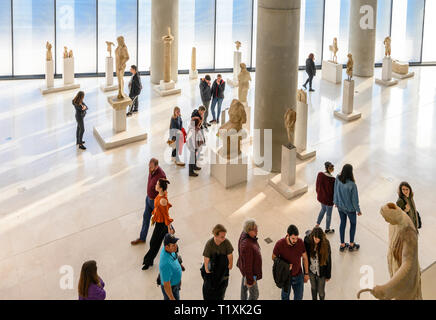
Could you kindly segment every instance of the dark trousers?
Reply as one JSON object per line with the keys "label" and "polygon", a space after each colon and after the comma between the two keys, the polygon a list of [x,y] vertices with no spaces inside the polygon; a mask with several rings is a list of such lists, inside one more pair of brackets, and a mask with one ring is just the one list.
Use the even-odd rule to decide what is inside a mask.
{"label": "dark trousers", "polygon": [[130,96],[130,98],[131,98],[133,102],[130,107],[129,110],[130,113],[138,111],[139,101],[138,103],[139,97],[140,96]]}
{"label": "dark trousers", "polygon": [[[213,285],[211,280],[207,279],[204,281],[203,286],[203,299],[207,301],[220,301],[224,300],[225,296],[225,293],[228,286],[229,277],[226,277],[225,280],[221,281],[219,284]],[[207,275],[211,277],[211,274]]]}
{"label": "dark trousers", "polygon": [[83,117],[76,115],[77,126],[76,135],[76,144],[80,145],[81,144],[82,144],[84,132],[85,132],[84,123]]}
{"label": "dark trousers", "polygon": [[311,286],[312,300],[318,300],[318,294],[320,300],[325,300],[325,288],[326,278],[324,277],[320,277],[315,274],[311,272],[309,273]]}
{"label": "dark trousers", "polygon": [[149,266],[152,265],[154,260],[158,253],[165,236],[168,232],[168,227],[163,223],[156,223],[155,226],[150,242],[150,246],[149,250],[144,257],[143,261],[143,265]]}
{"label": "dark trousers", "polygon": [[203,117],[203,126],[206,126],[207,122],[207,120],[209,113],[209,109],[211,101],[210,100],[208,101],[201,101],[203,102],[203,106],[207,109],[206,110]]}
{"label": "dark trousers", "polygon": [[195,149],[195,151],[191,151],[189,166],[189,172],[192,173],[193,173],[195,168],[197,165],[197,157],[198,149]]}
{"label": "dark trousers", "polygon": [[346,242],[345,241],[345,233],[347,221],[347,216],[350,221],[350,243],[354,243],[356,230],[357,222],[357,217],[356,212],[347,212],[339,209],[340,221],[341,219],[340,228],[340,234],[341,244]]}
{"label": "dark trousers", "polygon": [[149,198],[147,195],[145,203],[145,209],[143,215],[143,221],[142,225],[139,239],[143,241],[147,241],[146,240],[148,233],[150,222],[152,212],[154,209],[154,200]]}
{"label": "dark trousers", "polygon": [[304,86],[307,86],[308,82],[309,84],[309,89],[312,89],[312,84],[314,76],[309,74],[309,77],[305,83]]}

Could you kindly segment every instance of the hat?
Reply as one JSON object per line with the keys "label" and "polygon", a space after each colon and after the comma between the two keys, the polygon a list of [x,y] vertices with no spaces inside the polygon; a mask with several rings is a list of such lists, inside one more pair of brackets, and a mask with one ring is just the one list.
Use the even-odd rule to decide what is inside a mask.
{"label": "hat", "polygon": [[170,244],[175,244],[180,239],[173,236],[173,235],[168,233],[168,234],[165,235],[164,240],[164,246],[166,246]]}

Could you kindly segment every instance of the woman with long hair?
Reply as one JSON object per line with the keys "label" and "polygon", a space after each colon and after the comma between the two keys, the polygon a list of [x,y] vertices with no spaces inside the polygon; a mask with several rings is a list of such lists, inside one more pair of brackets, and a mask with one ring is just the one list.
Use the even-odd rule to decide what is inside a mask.
{"label": "woman with long hair", "polygon": [[316,183],[317,198],[321,205],[321,210],[318,216],[316,227],[319,227],[326,213],[327,213],[326,228],[325,233],[327,234],[336,232],[335,230],[330,228],[331,224],[331,220],[333,208],[333,200],[334,192],[335,178],[331,175],[334,171],[334,165],[329,162],[325,162],[325,172],[319,172]]}
{"label": "woman with long hair", "polygon": [[169,210],[172,206],[168,201],[167,189],[170,182],[166,179],[160,179],[156,185],[155,189],[159,193],[154,202],[154,209],[152,213],[152,222],[155,226],[150,242],[150,248],[144,257],[142,270],[146,270],[153,265],[153,261],[157,254],[166,234],[174,234],[174,230],[172,226],[173,219],[170,218],[169,214]]}
{"label": "woman with long hair", "polygon": [[408,182],[403,182],[399,185],[398,192],[399,197],[396,204],[410,217],[417,231],[421,228],[421,219],[417,210],[416,211],[416,206],[414,200],[414,194],[412,188]]}
{"label": "woman with long hair", "polygon": [[76,139],[76,145],[78,145],[80,149],[85,150],[87,149],[84,145],[85,141],[83,141],[83,136],[85,131],[84,122],[84,118],[86,115],[86,110],[88,110],[87,106],[84,102],[85,93],[83,91],[79,91],[73,100],[72,103],[75,108],[76,114],[75,112],[75,117],[77,122]]}
{"label": "woman with long hair", "polygon": [[104,300],[106,297],[106,293],[104,289],[105,284],[102,279],[98,276],[97,271],[97,266],[96,261],[91,260],[84,263],[82,266],[79,282],[78,289],[79,300]]}
{"label": "woman with long hair", "polygon": [[[341,221],[340,228],[340,236],[341,242],[340,251],[342,252],[347,248],[351,251],[358,250],[361,246],[354,242],[357,223],[357,217],[362,215],[359,204],[358,190],[355,182],[352,165],[346,164],[343,168],[341,174],[337,176],[334,189],[334,203],[338,209]],[[347,217],[350,221],[350,244],[345,243],[345,232],[347,221]]]}
{"label": "woman with long hair", "polygon": [[170,141],[176,145],[172,152],[172,160],[179,166],[183,167],[186,165],[180,160],[180,156],[182,152],[184,140],[183,128],[183,124],[181,116],[181,112],[180,108],[176,106],[173,111],[173,114],[171,118],[170,127]]}
{"label": "woman with long hair", "polygon": [[321,228],[317,227],[308,232],[304,240],[306,250],[309,262],[309,273],[312,295],[312,300],[318,300],[318,295],[320,300],[325,300],[325,285],[331,278],[331,269],[332,265],[331,258],[331,251],[330,244],[325,234]]}

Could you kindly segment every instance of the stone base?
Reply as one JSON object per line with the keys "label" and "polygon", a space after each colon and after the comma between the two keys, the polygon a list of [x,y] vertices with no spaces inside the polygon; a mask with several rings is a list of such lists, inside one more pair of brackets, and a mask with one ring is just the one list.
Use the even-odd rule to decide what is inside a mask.
{"label": "stone base", "polygon": [[100,86],[102,87],[100,87],[103,92],[108,92],[113,91],[118,89],[118,85],[107,86],[104,84],[102,85]]}
{"label": "stone base", "polygon": [[218,180],[220,184],[221,184],[227,189],[242,183],[247,182],[248,170],[248,161],[247,157],[242,154],[235,159],[228,160],[222,157],[216,152],[213,150],[211,150],[210,168],[210,172],[211,176]]}
{"label": "stone base", "polygon": [[113,126],[114,132],[118,132],[117,133],[125,131],[127,127],[126,114],[126,109],[130,104],[131,106],[132,100],[128,97],[126,97],[122,99],[118,99],[117,96],[112,96],[107,98],[109,104],[112,106],[113,110]]}
{"label": "stone base", "polygon": [[391,86],[398,84],[398,80],[393,80],[395,79],[388,80],[390,81],[380,79],[376,79],[375,82],[376,84],[388,87]]}
{"label": "stone base", "polygon": [[198,79],[198,70],[189,70],[189,79],[191,80]]}
{"label": "stone base", "polygon": [[353,112],[349,114],[347,114],[342,111],[335,111],[334,114],[336,117],[347,122],[349,122],[354,121],[361,118],[362,114],[359,112]]}
{"label": "stone base", "polygon": [[280,174],[269,180],[269,185],[273,187],[276,191],[283,195],[287,200],[290,200],[303,194],[307,192],[308,192],[308,185],[297,181],[293,186],[288,186],[287,184],[283,183],[281,178],[281,174]]}
{"label": "stone base", "polygon": [[329,61],[323,61],[322,64],[322,79],[330,82],[336,84],[338,84],[342,82],[342,74],[343,66],[340,64]]}
{"label": "stone base", "polygon": [[66,91],[80,88],[80,84],[76,84],[72,83],[74,84],[62,85],[60,85],[49,88],[48,88],[45,86],[41,88],[41,92],[43,95],[52,93]]}
{"label": "stone base", "polygon": [[159,85],[154,86],[154,91],[155,91],[161,96],[166,96],[178,94],[182,93],[180,88],[176,88],[175,82],[172,79],[171,81],[167,83],[162,80],[161,80]]}
{"label": "stone base", "polygon": [[104,150],[107,150],[118,147],[135,142],[147,139],[147,134],[145,128],[139,125],[138,120],[130,117],[127,121],[127,130],[122,132],[116,133],[111,124],[108,124],[100,126],[96,126],[93,131],[95,136],[100,144]]}
{"label": "stone base", "polygon": [[415,73],[413,72],[406,74],[400,74],[393,72],[392,73],[392,77],[397,79],[401,79],[400,80],[414,77]]}
{"label": "stone base", "polygon": [[316,157],[316,152],[315,150],[311,151],[306,150],[304,151],[300,151],[302,152],[297,151],[297,157],[301,160],[306,160],[313,157]]}
{"label": "stone base", "polygon": [[235,88],[239,86],[239,82],[237,80],[227,79],[227,83],[230,87]]}

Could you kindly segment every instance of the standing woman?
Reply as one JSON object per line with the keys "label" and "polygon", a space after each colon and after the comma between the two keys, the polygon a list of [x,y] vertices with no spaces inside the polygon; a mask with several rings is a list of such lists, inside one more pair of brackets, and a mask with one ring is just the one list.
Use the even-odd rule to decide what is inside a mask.
{"label": "standing woman", "polygon": [[334,229],[330,229],[332,212],[334,203],[333,202],[334,191],[335,179],[332,175],[334,171],[334,165],[329,162],[325,162],[325,172],[320,172],[317,177],[316,186],[317,198],[321,205],[321,210],[319,214],[316,227],[319,227],[323,219],[325,214],[327,213],[326,226],[325,234],[327,234],[336,232]]}
{"label": "standing woman", "polygon": [[84,99],[85,95],[83,91],[79,91],[75,97],[72,102],[74,106],[76,111],[75,116],[77,122],[76,139],[76,145],[78,145],[80,149],[85,150],[86,150],[86,147],[82,144],[86,143],[83,140],[83,135],[85,130],[84,125],[84,118],[86,115],[86,110],[88,110],[88,106],[84,103]]}
{"label": "standing woman", "polygon": [[414,200],[414,194],[410,185],[408,182],[402,182],[399,187],[398,194],[399,198],[396,203],[411,219],[417,231],[422,227],[421,223],[421,219],[419,214],[416,208]]}
{"label": "standing woman", "polygon": [[331,278],[331,268],[332,264],[331,259],[331,251],[330,244],[321,228],[316,227],[305,237],[304,242],[309,262],[309,273],[312,295],[312,300],[318,300],[318,294],[320,300],[325,300],[325,285]]}
{"label": "standing woman", "polygon": [[175,143],[175,147],[172,152],[172,159],[176,164],[176,165],[184,167],[186,165],[180,159],[181,152],[183,148],[184,140],[184,135],[182,131],[183,129],[183,124],[181,116],[181,112],[179,107],[175,107],[173,113],[171,120],[170,127],[170,140]]}
{"label": "standing woman", "polygon": [[104,289],[105,284],[102,279],[98,276],[97,272],[97,268],[96,261],[86,261],[82,266],[79,282],[78,288],[79,300],[105,300],[106,296],[106,293]]}
{"label": "standing woman", "polygon": [[307,89],[307,85],[309,82],[309,92],[313,92],[316,90],[313,90],[312,86],[312,82],[315,75],[316,75],[316,71],[315,62],[314,64],[315,57],[313,53],[311,53],[306,61],[306,73],[307,73],[309,78],[307,80],[303,86],[306,90]]}
{"label": "standing woman", "polygon": [[156,224],[150,241],[150,248],[144,257],[143,262],[143,266],[142,270],[146,270],[153,265],[154,259],[158,253],[161,245],[166,234],[174,234],[174,230],[171,224],[174,220],[169,217],[169,210],[172,206],[168,201],[167,192],[169,181],[165,179],[160,179],[157,184],[155,188],[158,194],[154,201],[154,209],[152,213],[152,224]]}
{"label": "standing woman", "polygon": [[[334,194],[334,203],[338,209],[341,221],[340,228],[340,236],[341,242],[340,251],[342,252],[347,248],[351,251],[358,250],[361,246],[354,242],[357,223],[357,217],[362,215],[359,204],[358,192],[353,173],[353,166],[347,163],[343,168],[341,174],[337,176],[335,183]],[[347,218],[350,220],[350,244],[345,244],[345,233]]]}

